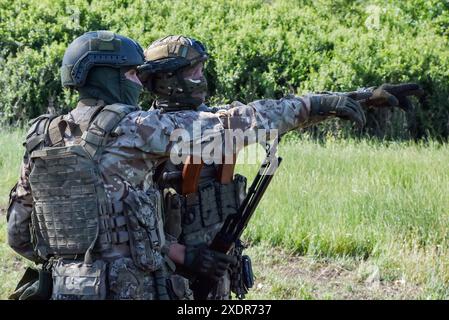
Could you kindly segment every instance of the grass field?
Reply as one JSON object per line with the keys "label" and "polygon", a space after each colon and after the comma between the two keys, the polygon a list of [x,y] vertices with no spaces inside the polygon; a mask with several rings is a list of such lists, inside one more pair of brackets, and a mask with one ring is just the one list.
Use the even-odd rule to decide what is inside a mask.
{"label": "grass field", "polygon": [[[322,261],[348,261],[360,272],[378,277],[380,281],[408,283],[420,286],[420,298],[449,298],[449,258],[448,241],[449,231],[449,161],[449,150],[447,146],[435,143],[426,144],[400,143],[383,144],[364,141],[329,141],[325,144],[304,141],[281,145],[280,152],[284,160],[246,233],[247,238],[254,243],[268,243],[270,247],[282,247],[298,254],[316,258]],[[243,172],[252,171],[249,166],[243,167]]]}
{"label": "grass field", "polygon": [[[408,298],[419,299],[449,299],[449,147],[443,144],[387,143],[330,139],[323,144],[304,139],[282,143],[279,152],[284,159],[244,236],[251,246],[248,250],[252,256],[257,278],[255,287],[248,298],[264,299],[390,299]],[[0,136],[0,207],[5,208],[9,190],[17,179],[22,150],[19,146],[25,132],[4,130]],[[5,215],[0,219],[0,298],[5,298],[15,285],[22,270],[23,261],[11,252],[5,243],[6,237]],[[257,166],[239,165],[238,171],[250,176],[255,174]]]}

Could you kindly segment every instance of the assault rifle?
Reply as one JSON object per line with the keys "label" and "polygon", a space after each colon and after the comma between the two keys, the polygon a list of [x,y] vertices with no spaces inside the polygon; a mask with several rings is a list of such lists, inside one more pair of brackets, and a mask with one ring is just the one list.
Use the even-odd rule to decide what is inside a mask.
{"label": "assault rifle", "polygon": [[[230,252],[240,238],[272,179],[274,174],[283,159],[276,156],[277,146],[281,140],[279,136],[271,145],[267,143],[266,148],[266,155],[257,174],[252,183],[244,200],[240,206],[236,214],[228,216],[219,232],[217,234],[210,245],[210,249],[226,254]],[[205,277],[198,277],[193,284],[191,288],[193,291],[195,300],[205,300],[212,289],[216,284],[215,280]]]}
{"label": "assault rifle", "polygon": [[[236,214],[228,216],[220,230],[211,243],[210,249],[223,253],[228,254],[231,250],[238,242],[270,182],[277,168],[283,159],[276,156],[277,146],[280,140],[280,137],[270,145],[267,144],[266,151],[267,153],[259,171],[249,189],[247,195],[238,210]],[[339,93],[358,101],[363,107],[380,106],[398,106],[406,111],[410,111],[413,107],[412,103],[407,96],[415,96],[422,97],[424,92],[418,84],[409,83],[394,85],[386,84],[377,88],[373,87],[351,92]],[[191,286],[195,299],[203,300],[207,299],[209,293],[216,284],[212,279],[205,277],[198,277]]]}
{"label": "assault rifle", "polygon": [[342,93],[345,95],[359,102],[363,107],[378,106],[397,106],[401,108],[405,111],[409,111],[413,109],[412,103],[408,98],[408,96],[424,97],[424,91],[418,84],[412,83],[405,83],[403,84],[399,84],[393,85],[389,84],[385,84],[379,87],[372,87],[356,91]]}

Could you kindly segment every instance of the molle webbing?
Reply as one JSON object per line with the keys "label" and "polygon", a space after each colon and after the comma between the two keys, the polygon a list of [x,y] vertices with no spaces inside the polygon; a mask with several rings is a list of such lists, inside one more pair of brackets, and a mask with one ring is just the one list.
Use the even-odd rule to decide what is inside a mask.
{"label": "molle webbing", "polygon": [[[108,250],[112,244],[124,243],[129,241],[123,207],[121,203],[110,204],[106,195],[103,181],[96,162],[113,131],[121,120],[130,112],[135,111],[137,107],[115,104],[103,108],[99,114],[100,106],[94,107],[88,118],[87,124],[94,118],[88,130],[83,133],[80,144],[59,147],[53,146],[34,151],[31,155],[33,166],[30,176],[30,183],[34,200],[34,205],[32,217],[33,242],[38,253],[41,257],[46,258],[51,255],[62,256],[72,256],[85,255],[85,262],[91,261],[91,252]],[[54,135],[54,142],[64,144],[63,135],[68,123],[61,118],[53,120]],[[49,134],[47,125],[45,134]],[[81,125],[75,129],[81,129]]]}
{"label": "molle webbing", "polygon": [[126,219],[122,212],[114,212],[112,218],[107,215],[103,217],[100,217],[100,233],[95,247],[95,251],[103,251],[109,249],[111,244],[121,244],[129,242],[129,234],[127,228]]}
{"label": "molle webbing", "polygon": [[205,228],[213,228],[222,223],[229,215],[236,214],[246,191],[246,179],[242,176],[236,175],[233,181],[228,184],[221,184],[217,182],[210,182],[199,186],[197,193],[191,194],[181,197],[182,223],[182,230],[184,239],[190,238],[190,234],[195,233]]}
{"label": "molle webbing", "polygon": [[83,146],[93,159],[97,159],[101,154],[104,147],[108,141],[110,136],[115,136],[120,133],[114,131],[122,119],[131,112],[138,110],[138,107],[121,104],[114,104],[104,107],[92,123],[87,131],[83,133],[80,145]]}
{"label": "molle webbing", "polygon": [[84,254],[92,249],[98,235],[98,219],[107,213],[106,200],[102,183],[89,155],[78,145],[65,147],[46,148],[34,151],[31,157],[34,163],[33,169],[30,175],[30,182],[33,193],[34,203],[33,226],[37,237],[36,248],[41,256],[46,257],[50,255],[69,255]]}
{"label": "molle webbing", "polygon": [[[62,116],[59,116],[50,123],[48,131],[49,139],[51,143],[52,146],[64,146],[64,133],[67,127],[72,130],[74,129],[73,127],[69,126]],[[73,122],[71,125],[74,126]]]}
{"label": "molle webbing", "polygon": [[66,129],[69,129],[71,136],[79,138],[88,128],[92,121],[101,110],[105,106],[104,101],[100,100],[90,99],[82,99],[78,104],[78,106],[89,106],[88,111],[82,115],[82,119],[77,120],[77,123],[70,121],[65,120],[64,116],[59,116],[52,120],[49,125],[48,130],[49,141],[51,146],[65,146],[64,140]]}

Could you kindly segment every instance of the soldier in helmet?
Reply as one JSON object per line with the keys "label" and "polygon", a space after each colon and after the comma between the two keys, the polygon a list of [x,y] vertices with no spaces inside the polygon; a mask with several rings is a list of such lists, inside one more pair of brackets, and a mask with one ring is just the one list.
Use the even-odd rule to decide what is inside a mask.
{"label": "soldier in helmet", "polygon": [[[239,102],[219,107],[208,107],[204,103],[207,92],[207,82],[203,72],[208,55],[205,47],[200,41],[187,37],[178,35],[164,37],[152,43],[145,51],[146,64],[139,68],[139,76],[145,87],[157,96],[151,110],[158,110],[160,115],[175,117],[186,114],[185,119],[218,119],[224,129],[277,129],[280,134],[293,129],[307,126],[331,117],[337,117],[354,121],[361,127],[365,122],[365,115],[359,103],[351,98],[370,91],[375,93],[364,103],[379,107],[398,104],[397,99],[405,100],[409,92],[399,91],[396,97],[386,90],[392,87],[386,86],[371,88],[350,94],[329,93],[301,96],[288,96],[279,100],[268,99],[255,101],[245,105]],[[166,238],[185,244],[185,263],[178,266],[177,273],[171,276],[174,283],[180,285],[176,291],[181,292],[186,291],[182,287],[184,277],[193,282],[202,272],[197,264],[191,263],[209,251],[207,247],[220,229],[227,216],[236,212],[245,195],[246,179],[239,175],[233,175],[231,166],[214,163],[210,164],[202,164],[193,176],[187,172],[190,167],[195,172],[195,166],[183,164],[175,164],[169,160],[159,164],[154,178],[164,196],[165,206],[165,222]],[[237,262],[226,271],[209,295],[208,299],[230,299],[232,292],[242,299],[252,284],[252,274],[249,257],[242,255],[242,245],[238,243],[233,253]],[[416,84],[404,89],[417,89]]]}
{"label": "soldier in helmet", "polygon": [[130,38],[107,31],[88,32],[77,38],[68,46],[63,59],[61,71],[62,85],[78,91],[79,99],[77,106],[69,113],[61,116],[46,114],[33,119],[24,144],[26,148],[19,181],[11,192],[7,217],[8,221],[8,243],[17,253],[36,263],[43,263],[44,267],[39,273],[39,280],[33,279],[19,285],[12,298],[20,299],[50,298],[55,299],[168,299],[165,276],[166,267],[162,254],[162,248],[165,244],[164,234],[161,230],[160,204],[158,191],[146,183],[156,163],[142,144],[136,143],[136,136],[141,129],[136,121],[141,114],[137,104],[142,85],[136,75],[136,67],[144,62],[143,50],[139,44]]}
{"label": "soldier in helmet", "polygon": [[[245,195],[246,178],[237,174],[229,183],[224,184],[217,180],[221,166],[212,164],[202,166],[200,176],[194,193],[188,195],[183,189],[183,181],[182,172],[185,164],[175,164],[168,160],[159,165],[155,179],[164,197],[166,238],[178,241],[186,246],[185,256],[187,261],[193,261],[213,238],[228,215],[236,212],[238,206]],[[167,36],[152,43],[145,51],[145,59],[150,62],[140,68],[139,76],[145,84],[146,88],[156,94],[157,98],[154,102],[152,109],[168,114],[185,110],[192,110],[206,112],[215,112],[221,109],[208,107],[204,103],[207,93],[207,81],[203,73],[205,63],[208,58],[208,54],[204,45],[198,40],[182,36]],[[198,271],[186,265],[179,265],[176,273],[171,276],[175,292],[189,293],[188,287],[189,283],[185,278],[193,281],[197,275]],[[230,299],[231,287],[231,275],[230,270],[226,270],[223,277],[220,277],[216,287],[210,295],[209,299]],[[192,204],[188,204],[188,198],[192,199]],[[223,111],[230,106],[223,106]],[[220,204],[226,205],[225,209]],[[233,288],[234,293],[238,290]]]}
{"label": "soldier in helmet", "polygon": [[[176,265],[183,272],[218,280],[224,278],[230,265],[238,264],[235,256],[216,252],[207,247],[208,239],[198,243],[197,218],[214,233],[220,226],[214,211],[224,216],[235,211],[244,189],[244,179],[237,178],[202,187],[200,193],[187,187],[179,193],[173,188],[164,188],[164,196],[160,192],[158,168],[162,168],[168,159],[178,154],[179,144],[172,138],[179,129],[191,134],[184,140],[189,146],[204,148],[202,142],[211,137],[224,136],[226,128],[236,128],[246,131],[275,128],[281,133],[334,116],[364,124],[364,116],[360,105],[349,97],[334,94],[291,96],[278,100],[262,100],[246,104],[234,103],[218,113],[198,112],[199,103],[204,100],[205,88],[202,76],[202,61],[196,61],[195,43],[185,37],[168,38],[160,42],[160,62],[146,65],[142,70],[159,70],[150,77],[136,75],[137,66],[143,63],[143,50],[134,40],[107,31],[87,32],[72,42],[65,53],[61,70],[62,84],[79,92],[79,102],[75,109],[63,116],[43,115],[33,121],[25,141],[26,148],[19,181],[11,192],[8,210],[8,242],[15,251],[34,262],[43,264],[43,270],[51,274],[52,288],[49,293],[53,299],[181,299],[191,297],[188,288],[182,289],[182,279],[167,276]],[[15,298],[26,299],[46,297],[45,278],[39,274],[39,281],[20,281]],[[136,106],[142,87],[141,79],[162,95],[154,110],[144,111]],[[163,199],[170,198],[170,213],[179,208],[180,212],[161,217]],[[200,137],[192,134],[197,122],[206,133]],[[220,209],[214,209],[216,187],[220,190]],[[169,59],[180,55],[183,59]]]}

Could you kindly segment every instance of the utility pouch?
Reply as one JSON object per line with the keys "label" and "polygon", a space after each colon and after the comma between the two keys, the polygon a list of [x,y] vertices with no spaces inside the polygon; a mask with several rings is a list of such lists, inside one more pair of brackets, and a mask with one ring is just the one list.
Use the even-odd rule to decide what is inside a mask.
{"label": "utility pouch", "polygon": [[163,244],[163,240],[161,232],[161,227],[159,223],[158,208],[158,204],[143,191],[135,190],[129,190],[128,196],[124,199],[125,205],[125,212],[127,220],[131,252],[134,263],[142,270],[147,271],[154,271],[160,269],[163,263],[163,258],[161,253],[161,249]]}
{"label": "utility pouch", "polygon": [[234,175],[234,180],[236,195],[236,201],[238,206],[240,206],[243,202],[247,194],[247,178],[241,175],[237,174]]}
{"label": "utility pouch", "polygon": [[200,230],[204,227],[202,223],[201,217],[201,213],[200,200],[199,196],[196,192],[195,194],[190,194],[183,196],[182,203],[183,201],[182,224],[182,234],[191,234]]}
{"label": "utility pouch", "polygon": [[189,287],[189,283],[188,279],[181,276],[182,275],[175,274],[171,274],[167,279],[167,286],[169,290],[169,294],[172,300],[193,300],[193,293]]}
{"label": "utility pouch", "polygon": [[25,272],[18,284],[13,294],[9,295],[9,299],[16,300],[48,300],[51,298],[52,288],[52,279],[51,272],[44,269],[37,269],[30,267],[28,267]]}
{"label": "utility pouch", "polygon": [[239,240],[236,244],[233,251],[233,255],[237,257],[237,263],[231,267],[231,291],[235,294],[238,299],[244,299],[249,290],[254,284],[254,274],[252,268],[251,258],[247,255],[242,255],[242,252],[245,247]]}
{"label": "utility pouch", "polygon": [[[208,182],[198,186],[198,192],[186,195],[182,197],[182,234],[188,238],[194,233],[202,232],[207,228],[213,228],[223,222],[230,215],[237,213],[240,205],[246,197],[246,191],[247,179],[243,176],[236,174],[233,181],[227,184],[221,184],[217,182]],[[211,235],[213,239],[214,234]]]}
{"label": "utility pouch", "polygon": [[178,239],[181,234],[182,230],[181,221],[181,207],[182,205],[180,196],[175,190],[167,187],[164,191],[165,208],[164,213],[164,229],[166,233],[167,233],[176,239]]}
{"label": "utility pouch", "polygon": [[199,186],[199,192],[201,219],[202,226],[207,227],[221,222],[221,214],[217,205],[216,191],[217,192],[216,188],[219,187],[212,183],[203,186]]}
{"label": "utility pouch", "polygon": [[242,278],[245,289],[248,291],[248,289],[252,288],[254,284],[254,277],[251,260],[249,256],[247,255],[243,255],[242,258]]}
{"label": "utility pouch", "polygon": [[53,267],[52,275],[53,277],[53,285],[52,300],[104,300],[106,297],[106,278],[105,274],[106,270],[106,265],[104,261],[98,260],[91,264],[87,264],[79,262],[75,262],[67,263],[60,259]]}

